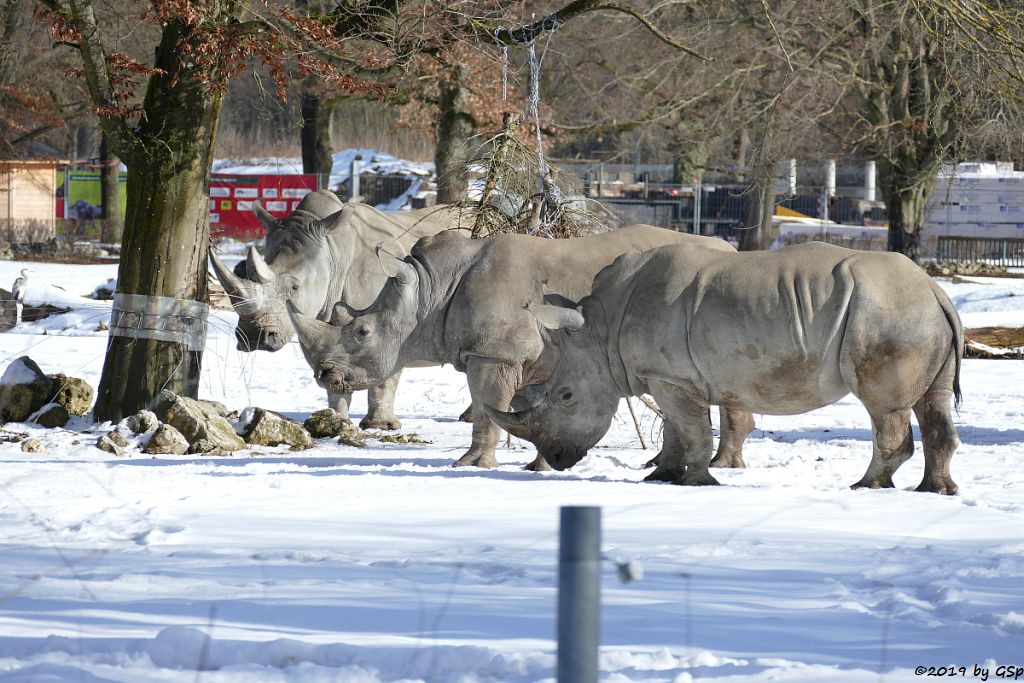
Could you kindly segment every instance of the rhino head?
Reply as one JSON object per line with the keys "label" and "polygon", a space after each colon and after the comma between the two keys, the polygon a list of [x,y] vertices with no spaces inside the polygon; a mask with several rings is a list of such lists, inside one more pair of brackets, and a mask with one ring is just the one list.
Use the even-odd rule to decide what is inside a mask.
{"label": "rhino head", "polygon": [[524,410],[506,413],[486,404],[484,409],[494,422],[511,434],[535,444],[538,452],[554,469],[563,470],[575,466],[607,432],[619,403],[620,393],[609,368],[603,338],[586,320],[577,308],[544,305],[530,307],[542,325],[552,331],[546,344],[554,344],[556,360],[550,376],[541,384],[528,385],[518,392],[532,405]]}
{"label": "rhino head", "polygon": [[[279,221],[254,201],[253,210],[267,229],[267,261],[251,246],[241,268],[231,272],[212,251],[210,257],[214,272],[227,293],[239,318],[235,333],[239,350],[246,351],[260,350],[275,351],[283,347],[295,334],[285,304],[290,301],[301,311],[317,314],[324,309],[330,282],[338,277],[340,268],[327,244],[327,231],[341,219],[342,204],[334,197],[333,203],[316,196],[310,201],[305,200],[293,214],[283,221]],[[335,208],[335,212],[322,217],[317,214]],[[312,193],[309,197],[324,193]]]}
{"label": "rhino head", "polygon": [[416,270],[412,265],[378,250],[378,256],[388,280],[375,301],[367,309],[355,310],[340,302],[334,306],[330,322],[324,322],[303,314],[293,302],[287,301],[287,309],[304,355],[318,384],[329,391],[341,393],[365,389],[378,385],[401,369],[400,358],[403,343],[410,335],[417,322],[419,280]]}

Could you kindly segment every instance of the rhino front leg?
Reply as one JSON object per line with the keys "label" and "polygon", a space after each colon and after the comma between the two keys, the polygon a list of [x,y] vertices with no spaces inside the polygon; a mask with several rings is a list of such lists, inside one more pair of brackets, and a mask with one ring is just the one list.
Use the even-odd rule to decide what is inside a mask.
{"label": "rhino front leg", "polygon": [[396,430],[401,428],[401,423],[394,413],[394,400],[401,373],[398,373],[379,385],[368,390],[368,409],[367,414],[360,423],[360,428],[367,429]]}
{"label": "rhino front leg", "polygon": [[486,404],[497,407],[502,410],[508,410],[515,392],[521,383],[522,369],[520,365],[503,362],[472,355],[468,360],[466,372],[472,400],[473,420],[472,442],[468,451],[453,464],[457,466],[472,466],[491,468],[498,466],[495,450],[501,430],[487,415],[482,405]]}
{"label": "rhino front leg", "polygon": [[745,468],[745,463],[742,456],[742,448],[746,438],[754,430],[755,424],[752,414],[748,412],[729,409],[720,406],[720,434],[718,450],[715,456],[711,461],[710,467],[726,468]]}
{"label": "rhino front leg", "polygon": [[708,401],[681,387],[660,380],[650,381],[651,392],[673,429],[665,429],[665,440],[659,464],[648,480],[667,481],[688,485],[715,485],[719,483],[708,470],[713,443]]}
{"label": "rhino front leg", "polygon": [[339,393],[328,391],[328,406],[347,419],[352,396],[352,392],[343,393]]}

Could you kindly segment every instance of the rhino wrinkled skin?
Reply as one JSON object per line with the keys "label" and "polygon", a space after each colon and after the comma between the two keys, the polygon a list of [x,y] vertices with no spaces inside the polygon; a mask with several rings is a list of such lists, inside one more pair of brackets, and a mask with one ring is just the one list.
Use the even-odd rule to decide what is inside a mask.
{"label": "rhino wrinkled skin", "polygon": [[[382,264],[393,276],[371,307],[358,311],[340,305],[331,325],[311,318],[288,306],[304,352],[320,385],[333,391],[350,391],[374,385],[414,362],[450,363],[467,374],[474,417],[471,448],[454,464],[496,467],[495,448],[500,430],[481,409],[485,403],[508,409],[518,388],[544,380],[553,358],[544,352],[546,333],[527,307],[542,302],[546,293],[575,299],[588,294],[595,274],[621,254],[666,244],[704,244],[710,250],[735,251],[724,241],[640,225],[588,237],[555,240],[519,235],[497,235],[473,241],[448,232],[421,239],[404,261],[382,256]],[[727,439],[723,426],[722,464],[742,463],[739,450],[753,420],[749,415],[737,415],[738,429]],[[548,469],[548,463],[540,456],[527,468]]]}
{"label": "rhino wrinkled skin", "polygon": [[[333,192],[323,190],[307,194],[293,213],[279,221],[254,202],[254,211],[267,229],[265,260],[252,246],[237,271],[232,272],[211,251],[211,260],[215,274],[229,295],[239,318],[236,334],[239,351],[278,351],[293,338],[294,331],[284,302],[289,302],[305,314],[327,320],[336,302],[342,301],[353,306],[367,306],[375,300],[387,280],[379,265],[375,250],[381,245],[395,254],[404,255],[419,238],[459,225],[461,216],[458,210],[442,206],[402,213],[386,213],[364,204],[343,204]],[[397,429],[401,425],[393,413],[394,395],[400,376],[396,374],[378,385],[361,387],[369,390],[368,414],[360,424],[363,428]],[[347,417],[351,391],[328,391],[329,406]]]}
{"label": "rhino wrinkled skin", "polygon": [[674,429],[659,466],[648,478],[685,484],[717,484],[707,469],[711,445],[708,405],[713,404],[764,414],[799,414],[830,404],[852,392],[865,406],[872,420],[873,452],[867,472],[853,487],[890,488],[894,471],[912,455],[914,446],[909,417],[913,410],[921,427],[925,464],[923,479],[917,490],[953,494],[958,490],[949,473],[950,459],[960,443],[950,416],[950,398],[960,399],[959,376],[964,339],[960,320],[947,295],[921,270],[901,254],[859,252],[814,242],[773,251],[728,254],[671,246],[621,257],[597,276],[591,295],[582,301],[581,309],[537,310],[549,319],[562,315],[549,343],[558,346],[558,364],[544,385],[526,388],[536,398],[534,407],[513,413],[487,408],[490,415],[507,430],[536,444],[541,454],[572,460],[583,456],[607,431],[620,396],[651,392]]}

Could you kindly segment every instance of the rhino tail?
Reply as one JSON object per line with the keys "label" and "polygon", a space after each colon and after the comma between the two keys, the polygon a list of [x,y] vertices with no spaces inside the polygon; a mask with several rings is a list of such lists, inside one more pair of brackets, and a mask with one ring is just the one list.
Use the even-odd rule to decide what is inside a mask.
{"label": "rhino tail", "polygon": [[954,407],[958,410],[962,402],[962,395],[960,383],[961,366],[965,345],[965,338],[961,320],[949,296],[932,280],[933,293],[948,322],[953,333],[953,351],[955,361],[953,387]]}

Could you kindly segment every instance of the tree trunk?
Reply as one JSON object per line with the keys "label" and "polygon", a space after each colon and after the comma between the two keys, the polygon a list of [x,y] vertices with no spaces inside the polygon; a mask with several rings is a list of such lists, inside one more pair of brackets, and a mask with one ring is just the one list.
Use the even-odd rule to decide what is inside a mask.
{"label": "tree trunk", "polygon": [[101,177],[101,204],[103,212],[101,234],[101,242],[109,244],[121,242],[121,223],[119,195],[119,174],[120,162],[110,151],[108,137],[102,133],[100,147]]}
{"label": "tree trunk", "polygon": [[333,164],[330,130],[331,120],[335,106],[322,98],[317,88],[319,82],[313,77],[307,77],[303,82],[300,102],[302,121],[300,133],[302,156],[303,172],[309,174],[330,175]]}
{"label": "tree trunk", "polygon": [[745,176],[744,170],[746,169],[750,140],[749,131],[745,128],[741,128],[735,135],[733,143],[732,156],[736,173],[737,180],[742,181]]}
{"label": "tree trunk", "polygon": [[[155,66],[164,71],[151,76],[143,105],[144,113],[137,130],[138,139],[129,156],[125,226],[118,277],[118,293],[168,299],[207,302],[208,210],[209,176],[222,95],[204,87],[187,68],[180,65],[178,43],[184,32],[180,21],[165,22]],[[94,410],[97,419],[116,421],[147,406],[163,388],[187,396],[196,398],[203,351],[190,351],[185,343],[111,335]]]}
{"label": "tree trunk", "polygon": [[932,182],[927,174],[924,175],[930,180],[913,182],[895,179],[893,169],[887,164],[879,162],[879,183],[885,202],[889,225],[888,232],[888,250],[901,253],[916,261],[921,257],[921,236],[923,231],[926,201],[932,190]]}
{"label": "tree trunk", "polygon": [[438,188],[437,199],[438,203],[452,203],[465,199],[467,186],[467,166],[470,146],[469,141],[475,132],[476,122],[466,110],[466,94],[463,88],[463,81],[465,77],[465,67],[455,64],[448,68],[440,84],[439,106],[440,110],[439,117],[435,127],[436,133],[435,164]]}
{"label": "tree trunk", "polygon": [[671,152],[673,152],[673,184],[688,185],[701,182],[706,169],[709,152],[707,145],[689,143],[684,140],[673,141]]}
{"label": "tree trunk", "polygon": [[739,249],[745,251],[767,249],[777,235],[772,222],[775,201],[776,163],[774,159],[762,159],[753,168],[753,178],[745,199],[743,224],[740,232]]}

